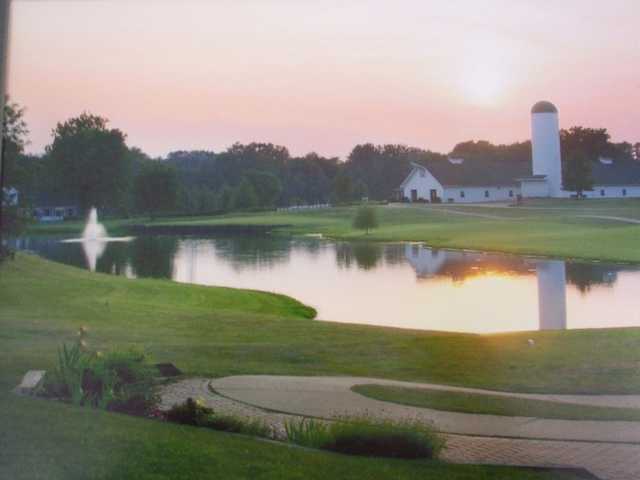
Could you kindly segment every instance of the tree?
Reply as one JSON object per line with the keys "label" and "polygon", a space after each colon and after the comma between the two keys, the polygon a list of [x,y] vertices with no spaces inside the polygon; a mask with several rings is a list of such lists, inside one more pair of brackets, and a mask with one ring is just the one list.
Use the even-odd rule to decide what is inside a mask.
{"label": "tree", "polygon": [[4,108],[3,131],[3,147],[2,170],[3,186],[14,186],[21,172],[19,171],[18,158],[24,151],[24,149],[28,142],[27,139],[29,132],[28,127],[24,119],[25,108],[21,107],[16,102],[10,102],[8,96]]}
{"label": "tree", "polygon": [[333,198],[335,203],[345,203],[349,202],[352,198],[353,192],[351,179],[345,172],[341,171],[336,176],[334,180],[333,193]]}
{"label": "tree", "polygon": [[108,119],[86,113],[58,124],[53,131],[53,143],[46,148],[50,158],[51,174],[55,181],[55,187],[73,198],[81,208],[87,209],[93,206],[100,208],[116,208],[122,204],[122,199],[128,188],[127,180],[130,174],[130,158],[125,142],[126,135],[118,129],[108,129]]}
{"label": "tree", "polygon": [[[20,217],[18,207],[5,200],[5,186],[20,186],[18,177],[22,177],[26,174],[18,168],[18,157],[23,153],[29,131],[24,120],[24,109],[17,104],[10,102],[7,97],[4,108],[4,114],[2,130],[2,154],[0,174],[0,235],[5,233],[12,234],[18,233],[24,223],[24,219]],[[0,248],[2,243],[0,237]]]}
{"label": "tree", "polygon": [[354,218],[353,223],[353,227],[360,230],[365,230],[368,236],[369,230],[376,228],[378,225],[378,221],[376,211],[372,206],[364,205],[359,207]]}
{"label": "tree", "polygon": [[232,208],[235,209],[247,209],[256,207],[258,203],[258,198],[254,189],[249,179],[243,178],[239,185],[235,189],[233,193]]}
{"label": "tree", "polygon": [[593,181],[591,169],[592,167],[592,159],[580,149],[571,151],[563,163],[563,186],[565,190],[573,191],[577,192],[578,198],[582,197],[584,191],[593,189]]}
{"label": "tree", "polygon": [[273,207],[276,203],[282,191],[282,186],[280,181],[274,174],[264,171],[250,170],[245,174],[245,178],[250,182],[255,192],[257,199],[257,204],[263,207]]}
{"label": "tree", "polygon": [[159,161],[155,161],[144,167],[140,173],[136,176],[134,183],[134,194],[135,204],[139,211],[148,213],[152,219],[157,212],[168,211],[174,208],[177,202],[178,188],[177,174],[171,166],[164,164]]}

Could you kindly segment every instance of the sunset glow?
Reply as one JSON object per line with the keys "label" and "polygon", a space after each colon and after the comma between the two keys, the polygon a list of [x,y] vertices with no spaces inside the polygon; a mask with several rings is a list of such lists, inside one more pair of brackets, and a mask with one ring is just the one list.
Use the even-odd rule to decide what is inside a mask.
{"label": "sunset glow", "polygon": [[460,140],[481,139],[505,143],[529,138],[529,106],[541,99],[552,99],[561,111],[561,126],[583,125],[608,128],[614,140],[639,141],[640,110],[630,107],[640,95],[637,67],[640,63],[640,47],[636,28],[640,5],[636,0],[542,2],[537,1],[439,2],[327,1],[303,2],[284,0],[234,2],[225,0],[168,2],[159,0],[14,2],[10,86],[11,97],[28,108],[27,120],[32,130],[30,151],[43,151],[55,123],[86,110],[109,117],[114,125],[128,133],[129,142],[156,156],[178,149],[224,149],[234,142],[267,141],[288,146],[294,155],[311,151],[344,157],[357,142],[400,143],[447,152]]}

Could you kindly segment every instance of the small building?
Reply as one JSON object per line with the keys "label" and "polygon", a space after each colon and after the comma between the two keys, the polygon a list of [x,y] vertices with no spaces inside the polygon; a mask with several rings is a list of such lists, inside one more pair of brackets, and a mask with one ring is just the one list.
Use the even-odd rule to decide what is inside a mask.
{"label": "small building", "polygon": [[41,222],[51,222],[64,221],[65,219],[76,218],[80,216],[81,210],[76,203],[66,196],[61,194],[41,193],[36,199],[35,205],[32,209],[32,216]]}
{"label": "small building", "polygon": [[[570,198],[577,193],[563,190],[558,112],[555,106],[549,102],[538,102],[531,110],[532,157],[515,160],[498,159],[480,160],[466,160],[462,158],[434,159],[411,163],[412,170],[400,186],[397,193],[400,200],[415,202],[471,203],[513,200],[518,197],[527,198]],[[616,159],[600,158],[592,164],[593,189],[582,193],[589,198],[611,198],[640,197],[640,162],[632,159]]]}
{"label": "small building", "polygon": [[7,187],[2,189],[2,204],[6,206],[17,207],[19,203],[19,194],[18,190],[12,187]]}

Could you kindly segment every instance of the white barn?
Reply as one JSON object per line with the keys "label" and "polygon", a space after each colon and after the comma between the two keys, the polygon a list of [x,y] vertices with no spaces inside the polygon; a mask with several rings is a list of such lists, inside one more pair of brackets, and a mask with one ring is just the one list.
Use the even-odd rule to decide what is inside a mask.
{"label": "white barn", "polygon": [[[429,160],[422,163],[412,163],[412,170],[399,188],[400,197],[411,202],[424,201],[434,202],[463,203],[507,201],[520,196],[524,198],[569,198],[576,193],[563,190],[558,111],[550,102],[543,101],[535,104],[531,110],[532,146],[532,158],[516,162],[500,159],[485,161],[467,161],[461,158],[451,158],[444,160]],[[588,198],[611,198],[640,197],[640,162],[632,159],[626,160],[601,158],[592,164],[593,190],[583,192]]]}

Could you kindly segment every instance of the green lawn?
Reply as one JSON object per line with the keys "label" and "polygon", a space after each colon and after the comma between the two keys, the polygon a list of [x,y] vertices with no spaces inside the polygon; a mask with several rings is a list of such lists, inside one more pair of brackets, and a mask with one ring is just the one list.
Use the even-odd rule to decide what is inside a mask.
{"label": "green lawn", "polygon": [[0,478],[15,480],[79,480],[90,479],[175,480],[222,479],[272,480],[377,479],[486,480],[578,480],[577,476],[555,472],[536,472],[512,468],[479,466],[451,465],[437,462],[363,458],[299,449],[208,430],[159,422],[66,405],[50,401],[19,398],[2,392],[0,396]]}
{"label": "green lawn", "polygon": [[[0,266],[0,478],[23,479],[178,479],[211,478],[292,479],[337,478],[528,479],[575,478],[568,475],[493,467],[447,465],[435,462],[367,459],[296,449],[247,438],[76,407],[52,401],[18,398],[9,393],[27,369],[53,369],[58,345],[73,339],[76,328],[87,325],[92,346],[99,348],[143,344],[157,361],[173,361],[188,374],[223,375],[238,373],[357,374],[428,380],[449,380],[454,383],[485,383],[507,387],[548,388],[561,385],[574,390],[569,378],[565,384],[549,364],[539,369],[540,384],[521,383],[522,379],[535,377],[530,373],[534,358],[523,361],[513,348],[527,352],[525,336],[485,337],[409,332],[311,321],[312,310],[287,297],[255,292],[184,285],[154,280],[129,280],[119,277],[95,274],[22,254]],[[628,359],[617,356],[597,367],[604,370],[583,383],[590,388],[606,385],[600,380],[615,378],[618,362],[639,363],[636,352]],[[637,391],[639,382],[621,370],[618,379],[609,382],[604,389]],[[610,332],[602,346],[632,342],[639,337],[638,331]],[[494,372],[478,369],[482,357],[497,367],[500,362],[496,348],[508,363]],[[537,337],[544,351],[562,353],[552,338]],[[584,353],[592,340],[578,333],[572,341]]]}
{"label": "green lawn", "polygon": [[[543,331],[490,335],[427,332],[325,322],[311,320],[312,310],[287,297],[248,291],[180,284],[162,280],[129,280],[122,277],[97,274],[51,262],[29,255],[19,255],[17,260],[7,262],[0,271],[0,325],[2,378],[8,386],[16,383],[21,373],[29,369],[47,368],[55,362],[57,345],[73,338],[74,332],[82,325],[89,327],[91,340],[98,349],[133,344],[144,345],[160,361],[170,361],[191,374],[216,376],[242,373],[311,375],[334,374],[379,377],[467,386],[510,391],[569,393],[640,393],[640,328],[572,331]],[[535,339],[535,347],[529,347],[527,340]]]}
{"label": "green lawn", "polygon": [[[272,212],[253,214],[238,214],[209,217],[180,217],[157,219],[155,224],[186,225],[274,225],[290,225],[284,231],[291,233],[321,233],[327,236],[344,239],[365,239],[375,241],[419,241],[435,247],[466,248],[514,253],[615,261],[640,262],[640,225],[587,216],[613,216],[640,220],[640,199],[575,201],[569,200],[530,200],[523,207],[450,205],[379,206],[377,210],[381,226],[368,235],[351,228],[355,207],[349,207],[293,212]],[[33,233],[81,232],[83,226],[77,222],[55,225],[37,225],[31,228]],[[148,219],[130,219],[132,220],[107,222],[107,227],[113,232],[124,231],[129,224],[146,223]]]}
{"label": "green lawn", "polygon": [[411,388],[372,384],[370,385],[357,385],[351,389],[362,395],[379,400],[406,405],[446,411],[506,416],[516,416],[557,419],[576,420],[597,420],[610,421],[614,420],[631,421],[640,421],[640,409],[599,407],[540,400],[536,400],[461,392],[446,391],[422,388]]}

